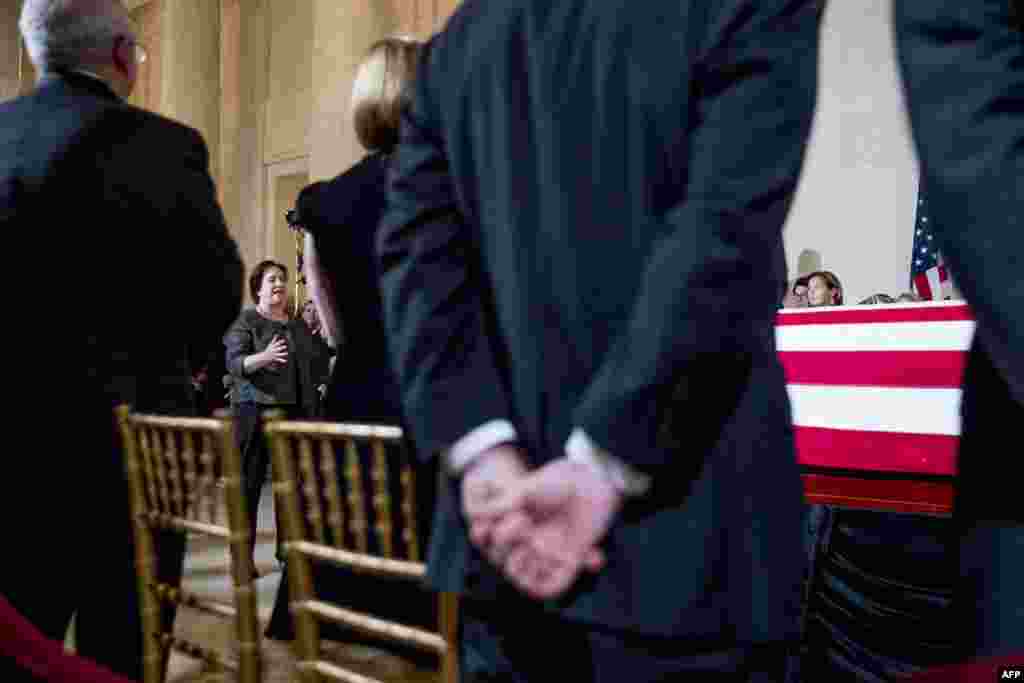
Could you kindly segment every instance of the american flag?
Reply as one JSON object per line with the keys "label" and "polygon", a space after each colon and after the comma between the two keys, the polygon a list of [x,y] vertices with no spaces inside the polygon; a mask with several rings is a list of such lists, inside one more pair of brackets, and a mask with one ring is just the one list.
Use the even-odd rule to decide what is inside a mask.
{"label": "american flag", "polygon": [[947,268],[944,264],[931,228],[927,203],[923,183],[919,189],[916,211],[913,245],[911,257],[911,286],[923,300],[942,300],[952,298],[952,285]]}
{"label": "american flag", "polygon": [[[961,375],[976,323],[967,304],[959,301],[780,310],[776,326],[777,347],[786,373],[799,463],[805,467],[805,486],[810,494],[809,476],[825,481],[837,472],[865,477],[871,484],[861,489],[863,499],[887,497],[879,492],[887,486],[906,495],[908,477],[936,481],[955,475],[960,422]],[[919,484],[911,496],[932,497],[937,510],[951,503],[947,479],[943,489]]]}

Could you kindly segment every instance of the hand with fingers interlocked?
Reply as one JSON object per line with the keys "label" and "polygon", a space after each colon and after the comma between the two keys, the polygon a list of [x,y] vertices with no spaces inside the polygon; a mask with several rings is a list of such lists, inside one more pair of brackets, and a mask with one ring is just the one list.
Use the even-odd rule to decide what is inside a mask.
{"label": "hand with fingers interlocked", "polygon": [[508,514],[483,516],[481,512],[490,501],[496,498],[528,473],[525,458],[520,448],[510,444],[501,444],[482,453],[474,460],[463,474],[461,482],[463,513],[469,527],[470,539],[497,568],[502,568],[507,550],[507,542],[497,546],[492,542],[496,532],[501,539],[509,538],[509,531],[515,531],[525,524],[524,517],[512,510]]}
{"label": "hand with fingers interlocked", "polygon": [[463,505],[472,541],[494,565],[519,589],[535,599],[554,599],[569,589],[583,571],[599,571],[607,559],[599,546],[622,504],[622,494],[598,469],[560,457],[531,473],[527,471],[520,451],[513,446],[503,445],[482,456],[463,477]]}

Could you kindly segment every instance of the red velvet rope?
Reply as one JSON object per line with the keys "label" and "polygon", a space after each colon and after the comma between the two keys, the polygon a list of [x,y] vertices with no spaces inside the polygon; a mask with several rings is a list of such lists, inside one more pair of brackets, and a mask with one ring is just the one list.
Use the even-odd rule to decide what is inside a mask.
{"label": "red velvet rope", "polygon": [[4,596],[0,595],[0,656],[12,658],[20,668],[49,683],[133,683],[133,681],[85,658],[66,653],[62,643],[48,638],[10,604]]}

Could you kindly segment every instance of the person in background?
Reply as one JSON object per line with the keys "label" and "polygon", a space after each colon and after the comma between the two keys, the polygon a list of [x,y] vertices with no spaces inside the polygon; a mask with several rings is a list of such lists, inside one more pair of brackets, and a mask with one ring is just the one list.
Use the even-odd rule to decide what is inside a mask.
{"label": "person in background", "polygon": [[[936,664],[948,662],[952,652],[949,589],[952,584],[948,547],[951,536],[944,521],[924,516],[812,505],[809,512],[808,551],[812,570],[808,580],[801,672],[803,681],[849,679],[861,681],[886,680]],[[812,306],[841,305],[843,300],[841,283],[833,273],[824,271],[812,274],[809,298]],[[894,303],[892,296],[880,293],[859,302],[872,305]]]}
{"label": "person in background", "polygon": [[[143,647],[134,544],[121,443],[113,412],[115,404],[128,404],[138,411],[189,416],[196,412],[190,355],[202,357],[214,347],[239,310],[244,273],[236,245],[227,230],[208,168],[208,151],[200,134],[190,127],[127,103],[146,55],[124,4],[117,0],[24,0],[18,29],[40,81],[30,94],[0,103],[0,227],[12,256],[5,271],[13,283],[32,282],[34,292],[44,300],[61,301],[60,334],[36,335],[17,349],[11,370],[30,368],[31,381],[21,383],[4,419],[11,427],[6,479],[13,490],[2,497],[5,554],[0,566],[0,594],[48,638],[61,643],[74,615],[77,653],[131,679],[141,680]],[[175,583],[182,574],[183,538],[161,538],[160,580]],[[15,660],[0,656],[0,682],[38,680]]]}
{"label": "person in background", "polygon": [[787,293],[782,304],[783,308],[803,308],[808,306],[808,284],[809,276],[803,276],[794,281],[792,288]]}
{"label": "person in background", "polygon": [[[244,309],[224,336],[225,362],[237,395],[235,413],[237,420],[236,433],[242,458],[242,466],[254,548],[259,504],[269,465],[269,453],[261,427],[262,413],[270,409],[280,409],[290,418],[312,418],[317,412],[317,386],[326,381],[312,333],[302,319],[293,319],[288,312],[288,272],[285,265],[266,259],[254,268],[249,279],[249,290],[256,307]],[[278,541],[278,560],[283,557]]]}
{"label": "person in background", "polygon": [[859,305],[874,305],[895,303],[896,299],[884,293],[877,293],[859,302]]}
{"label": "person in background", "polygon": [[818,271],[808,276],[807,299],[809,307],[836,306],[843,304],[843,293],[841,284],[837,276],[829,271]]}
{"label": "person in background", "polygon": [[[344,342],[329,385],[323,417],[332,421],[405,426],[399,391],[388,357],[374,245],[386,200],[388,167],[398,138],[399,113],[406,100],[421,45],[405,38],[387,38],[372,45],[358,68],[352,95],[352,118],[356,135],[367,152],[364,159],[332,180],[313,184],[300,191],[294,214],[294,225],[304,231],[304,262],[310,294],[317,307],[325,338],[336,347],[344,329]],[[433,595],[417,586],[389,581],[326,566],[317,579],[318,592],[348,607],[425,628],[437,627]],[[419,545],[426,549],[436,487],[437,469],[419,465],[415,472]],[[293,637],[288,608],[288,581],[283,577],[266,635],[284,641]],[[329,637],[349,641],[364,640],[357,632],[330,626]],[[362,453],[364,476],[370,472],[368,453]],[[349,485],[343,476],[338,479],[343,491]],[[415,651],[401,649],[403,654],[415,656]],[[363,485],[371,491],[369,479]],[[397,488],[397,477],[390,483]]]}
{"label": "person in background", "polygon": [[934,516],[812,505],[808,527],[812,572],[808,582],[801,668],[802,681],[812,682],[831,680],[880,681],[897,680],[900,676],[955,661],[956,617],[950,598],[956,575],[955,532],[948,520]]}
{"label": "person in background", "polygon": [[426,49],[396,147],[377,247],[391,354],[418,454],[445,467],[428,565],[432,586],[461,593],[461,663],[465,681],[549,681],[555,665],[574,681],[781,680],[798,630],[804,506],[784,376],[775,350],[773,329],[783,288],[782,229],[798,179],[814,109],[820,5],[812,0],[728,0],[713,3],[648,0],[465,2]]}
{"label": "person in background", "polygon": [[310,298],[303,304],[301,316],[304,321],[314,335],[319,335],[323,332],[321,326],[314,302]]}
{"label": "person in background", "polygon": [[[318,365],[316,372],[318,376],[329,378],[333,371],[336,352],[328,343],[313,300],[308,298],[302,307],[301,316],[313,336],[314,344],[316,348],[316,361]],[[326,398],[327,382],[317,385],[318,404],[316,413],[318,417],[323,415],[323,404]]]}

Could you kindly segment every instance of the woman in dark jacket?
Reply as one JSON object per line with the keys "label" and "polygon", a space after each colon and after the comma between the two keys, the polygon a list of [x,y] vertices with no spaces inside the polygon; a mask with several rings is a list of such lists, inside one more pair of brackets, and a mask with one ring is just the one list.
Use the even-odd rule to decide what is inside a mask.
{"label": "woman in dark jacket", "polygon": [[245,491],[248,503],[251,534],[251,554],[254,549],[258,507],[269,464],[269,454],[260,425],[262,413],[269,409],[281,409],[291,418],[308,418],[314,416],[317,404],[317,386],[325,381],[319,350],[306,324],[300,319],[295,319],[287,313],[288,273],[284,264],[266,260],[256,266],[249,279],[250,294],[256,306],[243,311],[224,337],[227,370],[233,379],[235,394],[236,433],[241,453]]}
{"label": "woman in dark jacket", "polygon": [[[330,421],[403,425],[400,395],[388,355],[374,247],[378,224],[385,209],[388,154],[398,141],[398,116],[414,72],[420,44],[409,40],[390,38],[372,45],[357,74],[353,90],[353,116],[357,137],[369,153],[360,162],[330,181],[311,184],[300,193],[296,206],[296,221],[305,231],[304,259],[308,283],[328,342],[337,349],[337,358],[328,388],[323,414]],[[416,586],[324,566],[317,578],[318,594],[352,609],[430,629],[437,627],[433,596]],[[437,471],[421,464],[416,472],[420,548],[427,548],[426,537],[435,497]],[[267,635],[278,640],[294,637],[288,611],[288,579],[283,576]],[[324,628],[324,634],[336,640],[376,643],[344,628]],[[364,458],[364,476],[368,478],[369,460]]]}

